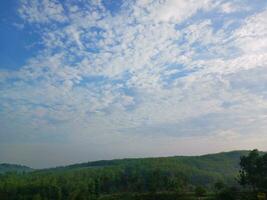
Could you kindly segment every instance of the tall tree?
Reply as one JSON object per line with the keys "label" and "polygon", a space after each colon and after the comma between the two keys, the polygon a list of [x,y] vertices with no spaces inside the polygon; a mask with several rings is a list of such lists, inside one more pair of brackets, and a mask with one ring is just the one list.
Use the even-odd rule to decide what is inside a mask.
{"label": "tall tree", "polygon": [[267,192],[267,154],[262,154],[256,149],[254,149],[254,150],[250,152],[248,156],[242,156],[240,162],[240,166],[241,168],[239,174],[239,183],[244,186],[248,186],[252,188],[254,192],[259,191]]}

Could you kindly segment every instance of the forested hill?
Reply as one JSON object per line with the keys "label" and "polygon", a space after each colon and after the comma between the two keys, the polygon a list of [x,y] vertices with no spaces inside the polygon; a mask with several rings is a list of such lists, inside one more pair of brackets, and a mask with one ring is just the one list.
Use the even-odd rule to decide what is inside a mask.
{"label": "forested hill", "polygon": [[[199,156],[181,156],[150,158],[122,159],[97,161],[41,170],[34,170],[28,173],[10,173],[0,174],[0,199],[9,199],[13,200],[22,199],[78,199],[101,200],[124,200],[163,199],[187,199],[179,196],[182,195],[192,196],[194,189],[198,187],[205,187],[211,196],[215,194],[214,187],[216,183],[220,182],[230,187],[239,185],[236,180],[239,169],[240,156],[248,155],[249,151],[234,151],[232,152],[221,153]],[[27,171],[29,168],[21,166],[3,164],[8,169],[19,169],[11,171]],[[153,195],[164,195],[161,197],[154,198]],[[130,195],[129,198],[121,197],[124,195]],[[173,195],[178,196],[174,198]]]}
{"label": "forested hill", "polygon": [[219,173],[228,171],[229,172],[234,172],[239,169],[239,165],[240,157],[248,154],[250,152],[246,150],[236,151],[218,153],[214,154],[210,154],[198,156],[181,156],[163,157],[141,158],[135,158],[107,160],[102,160],[76,164],[47,169],[44,170],[63,170],[84,168],[88,168],[116,166],[143,165],[150,166],[157,165],[182,167],[191,168],[208,171],[218,171]]}
{"label": "forested hill", "polygon": [[34,170],[26,166],[14,164],[1,163],[3,164],[0,164],[0,174],[3,174],[9,172],[28,172]]}
{"label": "forested hill", "polygon": [[140,166],[149,168],[154,166],[161,167],[166,167],[177,168],[182,171],[186,171],[192,173],[197,172],[210,173],[214,173],[219,176],[224,175],[230,175],[236,174],[239,168],[240,157],[249,153],[246,149],[241,151],[235,151],[218,153],[214,154],[210,154],[198,156],[180,156],[164,157],[142,158],[135,158],[107,160],[102,160],[76,164],[65,166],[60,166],[58,167],[39,170],[35,170],[29,167],[21,165],[14,164],[0,163],[0,173],[13,172],[27,172],[36,171],[34,172],[57,171],[76,170],[80,169],[93,168],[118,167]]}
{"label": "forested hill", "polygon": [[179,156],[167,157],[145,158],[120,159],[110,160],[103,160],[77,164],[41,170],[36,171],[39,172],[57,172],[77,170],[94,170],[107,169],[111,168],[115,170],[121,169],[132,170],[138,170],[141,174],[142,171],[157,170],[172,172],[174,171],[184,176],[188,179],[190,183],[195,184],[201,184],[208,185],[213,183],[217,180],[223,180],[227,182],[235,182],[236,174],[238,173],[239,167],[240,157],[249,153],[249,151],[244,150],[242,151],[235,151],[218,153],[199,156]]}

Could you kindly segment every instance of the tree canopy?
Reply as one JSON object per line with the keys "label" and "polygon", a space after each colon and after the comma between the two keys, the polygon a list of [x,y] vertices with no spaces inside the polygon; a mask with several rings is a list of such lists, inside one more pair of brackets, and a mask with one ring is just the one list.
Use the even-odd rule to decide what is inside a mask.
{"label": "tree canopy", "polygon": [[239,174],[239,183],[244,186],[250,187],[253,191],[256,191],[267,192],[267,154],[260,153],[257,149],[254,149],[254,150],[250,152],[248,156],[242,156],[240,160],[240,166],[241,168]]}

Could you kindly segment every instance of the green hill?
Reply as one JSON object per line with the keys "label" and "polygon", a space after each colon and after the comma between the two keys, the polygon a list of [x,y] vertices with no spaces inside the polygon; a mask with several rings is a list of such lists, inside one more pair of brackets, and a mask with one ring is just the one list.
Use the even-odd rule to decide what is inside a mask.
{"label": "green hill", "polygon": [[237,174],[239,169],[239,165],[240,157],[249,153],[249,151],[240,151],[224,152],[215,154],[211,154],[199,156],[178,156],[168,157],[146,158],[119,159],[111,160],[103,160],[76,164],[72,165],[53,168],[37,171],[34,173],[40,173],[51,172],[55,173],[59,172],[67,171],[70,173],[72,171],[82,171],[86,170],[91,171],[95,171],[103,169],[124,170],[137,170],[141,171],[152,170],[158,170],[178,173],[186,178],[189,183],[195,185],[211,185],[218,180],[222,180],[229,183],[234,184],[235,182],[235,178]]}
{"label": "green hill", "polygon": [[35,170],[28,173],[18,173],[0,174],[0,195],[4,200],[8,195],[8,199],[17,199],[17,195],[24,199],[33,199],[34,195],[38,194],[45,199],[85,199],[90,199],[94,200],[103,199],[128,199],[128,197],[122,198],[121,195],[130,195],[129,199],[146,199],[152,193],[156,192],[160,195],[163,195],[162,199],[167,199],[182,193],[191,195],[195,187],[202,186],[212,192],[216,182],[221,181],[229,186],[233,186],[237,185],[236,178],[238,173],[240,157],[249,153],[249,151],[234,151],[200,156],[181,156],[150,158],[121,159],[96,161],[40,170]]}
{"label": "green hill", "polygon": [[30,168],[26,166],[14,164],[1,163],[3,164],[0,164],[0,174],[3,174],[9,172],[29,172],[33,170],[33,169]]}
{"label": "green hill", "polygon": [[149,165],[150,164],[162,164],[167,165],[165,164],[182,165],[190,165],[191,167],[195,167],[200,169],[209,170],[207,167],[215,167],[213,170],[220,170],[216,167],[225,166],[227,168],[232,168],[229,170],[233,170],[238,167],[239,163],[240,156],[248,155],[249,151],[245,150],[241,150],[243,151],[238,151],[224,152],[213,154],[209,154],[198,156],[181,156],[163,157],[141,158],[135,158],[107,160],[91,161],[93,162],[82,163],[59,167],[46,169],[44,170],[62,170],[82,168],[102,167],[115,166],[123,166],[131,164],[136,164],[141,163]]}

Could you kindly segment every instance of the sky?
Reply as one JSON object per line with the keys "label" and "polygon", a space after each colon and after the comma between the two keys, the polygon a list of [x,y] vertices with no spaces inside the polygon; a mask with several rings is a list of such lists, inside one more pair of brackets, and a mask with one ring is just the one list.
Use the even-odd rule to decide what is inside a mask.
{"label": "sky", "polygon": [[267,0],[100,0],[0,0],[0,162],[24,164],[36,168],[41,168],[102,159],[181,155],[195,155],[241,149],[254,149],[267,150]]}

